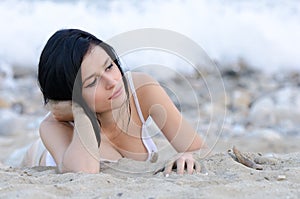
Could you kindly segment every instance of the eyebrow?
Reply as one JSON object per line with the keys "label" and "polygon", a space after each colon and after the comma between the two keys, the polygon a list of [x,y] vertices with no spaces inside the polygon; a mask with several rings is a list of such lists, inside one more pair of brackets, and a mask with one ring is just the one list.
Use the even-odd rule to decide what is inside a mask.
{"label": "eyebrow", "polygon": [[[86,78],[84,80],[82,84],[83,86],[85,82],[91,78],[97,75],[97,73],[94,73],[92,74]],[[102,66],[103,67],[105,67],[110,59],[108,57]]]}

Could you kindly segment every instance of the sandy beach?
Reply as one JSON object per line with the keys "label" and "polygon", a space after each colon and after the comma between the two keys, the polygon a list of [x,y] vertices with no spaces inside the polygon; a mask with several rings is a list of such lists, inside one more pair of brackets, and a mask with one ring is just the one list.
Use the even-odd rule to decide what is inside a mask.
{"label": "sandy beach", "polygon": [[118,173],[114,169],[108,168],[104,169],[100,174],[76,174],[72,173],[60,174],[56,174],[54,168],[43,167],[25,168],[20,169],[2,166],[0,170],[1,182],[1,198],[104,198],[263,198],[299,198],[299,182],[300,167],[299,153],[291,153],[283,155],[274,155],[274,163],[263,165],[264,170],[260,171],[250,169],[234,161],[225,153],[215,153],[203,161],[208,170],[208,175],[200,174],[180,176],[175,174],[165,177],[161,174],[154,175],[150,174],[130,174]]}
{"label": "sandy beach", "polygon": [[[300,198],[300,155],[299,110],[299,73],[292,72],[270,76],[241,67],[239,72],[223,69],[222,75],[226,91],[226,115],[221,126],[213,121],[209,122],[211,112],[209,100],[202,98],[201,104],[197,105],[202,115],[195,117],[193,105],[187,100],[180,103],[182,109],[189,110],[184,113],[192,124],[198,124],[198,133],[204,137],[211,150],[208,155],[198,154],[197,159],[201,164],[203,169],[201,173],[190,175],[177,175],[175,172],[166,177],[162,172],[154,173],[163,166],[166,160],[175,154],[170,147],[166,147],[165,139],[161,138],[155,140],[162,149],[158,163],[152,164],[125,159],[121,160],[117,163],[101,163],[101,172],[97,174],[69,173],[57,174],[55,167],[42,167],[24,168],[18,166],[20,155],[29,144],[38,138],[38,125],[47,111],[43,107],[41,95],[32,73],[21,73],[13,79],[16,83],[14,93],[2,83],[1,98],[0,175],[0,198],[149,198],[272,198]],[[258,170],[246,166],[236,161],[231,152],[233,146],[239,149],[244,155],[260,166],[263,170]],[[205,89],[201,89],[201,78],[206,78],[207,82],[215,77],[212,73],[204,77],[187,77],[194,86],[191,92],[197,93],[198,96],[205,96]],[[174,77],[166,80],[169,85],[177,85],[188,97],[191,89],[184,89],[180,79]],[[214,108],[222,105],[213,104]],[[27,100],[29,96],[31,100]]]}

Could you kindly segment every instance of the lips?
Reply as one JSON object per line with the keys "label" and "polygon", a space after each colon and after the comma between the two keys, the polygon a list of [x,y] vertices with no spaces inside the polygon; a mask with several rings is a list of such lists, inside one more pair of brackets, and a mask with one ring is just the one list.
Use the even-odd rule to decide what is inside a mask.
{"label": "lips", "polygon": [[109,98],[109,100],[114,99],[118,97],[122,94],[122,87],[118,88]]}

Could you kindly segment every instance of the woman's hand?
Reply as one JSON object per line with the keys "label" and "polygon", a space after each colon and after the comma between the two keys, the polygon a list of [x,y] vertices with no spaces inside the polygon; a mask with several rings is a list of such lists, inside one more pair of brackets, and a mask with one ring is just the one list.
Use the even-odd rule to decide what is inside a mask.
{"label": "woman's hand", "polygon": [[90,119],[85,113],[84,109],[79,105],[75,102],[73,102],[71,108],[74,118],[74,130],[72,140],[68,147],[63,155],[62,161],[59,165],[59,172],[76,172],[95,173],[99,173],[100,169],[100,153],[97,140],[95,136],[94,128]]}
{"label": "woman's hand", "polygon": [[164,175],[167,176],[175,169],[177,172],[177,174],[181,174],[181,175],[185,173],[186,170],[187,174],[193,174],[194,172],[198,173],[201,171],[201,167],[199,163],[194,159],[193,154],[192,152],[184,152],[186,153],[181,153],[177,155],[175,161],[173,161],[173,160],[166,164],[164,171]]}
{"label": "woman's hand", "polygon": [[52,114],[55,119],[59,121],[73,121],[74,119],[72,109],[72,102],[70,101],[54,101],[50,100],[49,103],[49,107]]}

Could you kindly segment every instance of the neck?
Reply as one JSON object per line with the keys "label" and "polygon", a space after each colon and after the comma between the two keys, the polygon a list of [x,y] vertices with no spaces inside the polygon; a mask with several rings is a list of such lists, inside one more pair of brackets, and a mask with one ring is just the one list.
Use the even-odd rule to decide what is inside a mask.
{"label": "neck", "polygon": [[116,109],[115,109],[100,113],[97,114],[97,117],[101,124],[101,128],[107,129],[118,126],[120,127],[124,121],[127,121],[126,118],[130,119],[130,113],[128,112],[128,108],[126,104],[123,104],[122,106]]}
{"label": "neck", "polygon": [[103,128],[106,128],[112,126],[116,124],[116,121],[113,114],[113,111],[108,111],[106,112],[105,112],[97,114],[97,117],[101,124],[102,129]]}

